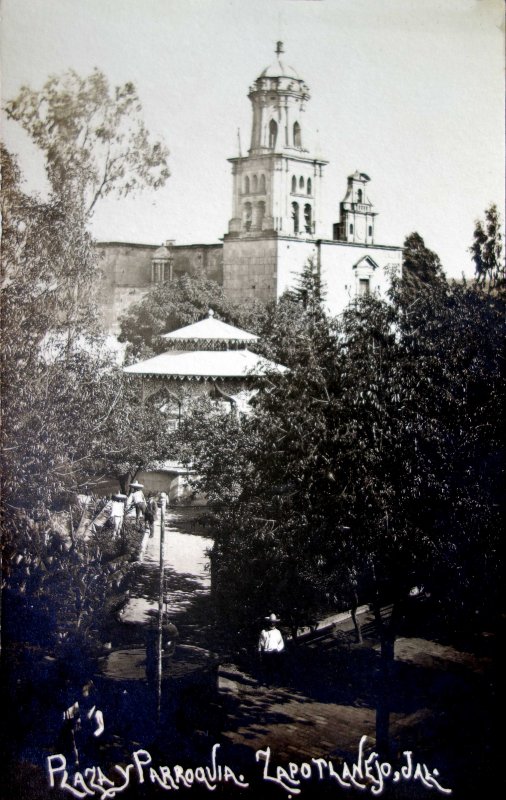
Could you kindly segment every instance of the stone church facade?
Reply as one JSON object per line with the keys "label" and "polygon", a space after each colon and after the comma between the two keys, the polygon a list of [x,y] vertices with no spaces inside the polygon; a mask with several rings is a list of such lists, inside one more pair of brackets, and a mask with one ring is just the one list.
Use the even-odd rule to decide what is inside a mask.
{"label": "stone church facade", "polygon": [[172,280],[180,275],[201,272],[221,284],[232,300],[245,301],[253,297],[263,301],[276,300],[294,283],[310,258],[326,287],[326,300],[330,313],[337,314],[355,297],[372,292],[385,295],[393,273],[399,273],[402,267],[402,248],[376,244],[375,226],[376,211],[368,196],[369,176],[359,170],[349,176],[345,196],[340,205],[340,218],[331,232],[323,231],[321,221],[321,188],[326,162],[305,148],[305,134],[302,111],[310,98],[308,87],[295,71],[282,60],[283,45],[277,42],[275,62],[262,72],[250,89],[248,96],[252,104],[251,142],[247,155],[231,158],[233,181],[232,215],[222,243],[207,245],[176,245],[173,241],[157,246],[105,242],[98,245],[102,258],[104,325],[111,331],[117,330],[118,316],[146,293],[153,284]]}
{"label": "stone church facade", "polygon": [[223,247],[222,243],[214,244],[176,245],[171,240],[161,246],[131,243],[109,242],[101,242],[97,244],[100,260],[101,282],[99,294],[99,302],[102,322],[105,329],[113,333],[119,333],[119,318],[132,305],[140,301],[154,284],[172,280],[184,274],[192,275],[203,271],[209,278],[221,284],[223,283]]}

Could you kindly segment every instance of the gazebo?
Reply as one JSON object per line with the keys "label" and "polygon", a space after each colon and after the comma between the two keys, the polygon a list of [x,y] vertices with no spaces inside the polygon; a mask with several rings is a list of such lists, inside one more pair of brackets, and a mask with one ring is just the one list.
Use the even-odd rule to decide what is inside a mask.
{"label": "gazebo", "polygon": [[283,374],[288,369],[247,349],[247,345],[258,341],[258,336],[214,318],[214,312],[210,309],[205,319],[163,335],[171,348],[159,355],[124,368],[125,373],[142,377],[142,399],[166,404],[168,412],[172,406],[172,422],[175,426],[188,400],[207,394],[219,401],[226,402],[237,410],[243,410],[254,392],[259,379],[267,380],[270,376]]}

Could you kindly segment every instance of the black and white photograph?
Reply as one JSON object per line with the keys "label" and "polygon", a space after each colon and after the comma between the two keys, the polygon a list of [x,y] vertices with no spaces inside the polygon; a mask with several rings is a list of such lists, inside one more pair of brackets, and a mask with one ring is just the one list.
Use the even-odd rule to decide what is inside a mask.
{"label": "black and white photograph", "polygon": [[383,797],[387,800],[492,800],[506,791],[500,733],[505,612],[503,548],[505,464],[504,429],[506,285],[504,245],[504,3],[496,0],[1,0],[1,280],[0,313],[1,708],[0,800],[155,800],[176,792],[190,800],[275,800]]}

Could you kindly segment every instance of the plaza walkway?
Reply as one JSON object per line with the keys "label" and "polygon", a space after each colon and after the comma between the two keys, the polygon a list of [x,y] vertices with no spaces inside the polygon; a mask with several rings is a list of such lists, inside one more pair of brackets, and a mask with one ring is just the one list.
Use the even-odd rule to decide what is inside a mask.
{"label": "plaza walkway", "polygon": [[[351,618],[341,614],[296,644],[289,643],[285,668],[276,685],[265,685],[253,652],[241,660],[220,660],[216,718],[210,726],[207,721],[199,735],[206,737],[208,742],[220,741],[233,759],[251,763],[257,751],[269,747],[278,764],[313,758],[355,759],[361,736],[367,736],[368,747],[374,748],[379,688],[378,675],[380,646],[373,615],[366,610],[359,616],[365,641],[356,644]],[[411,749],[417,759],[439,770],[445,785],[458,788],[461,777],[469,772],[469,753],[473,754],[473,771],[479,784],[491,754],[478,742],[493,741],[495,635],[476,639],[472,646],[407,634],[397,639],[389,709],[391,742],[395,755]],[[182,642],[213,648],[213,632],[209,612],[210,581],[207,552],[212,543],[195,517],[196,509],[170,509],[167,514],[166,545],[167,594],[169,615],[179,629]],[[154,538],[147,540],[140,576],[121,618],[126,622],[143,623],[157,610],[160,541],[158,524]],[[397,787],[395,797],[419,798],[427,793],[411,785],[404,796]]]}
{"label": "plaza walkway", "polygon": [[[213,543],[199,521],[202,511],[197,507],[180,507],[168,508],[165,515],[164,568],[165,575],[164,584],[165,610],[168,617],[180,630],[181,639],[190,644],[204,646],[206,638],[206,615],[204,610],[210,590],[210,580],[208,552]],[[121,623],[143,625],[150,622],[158,611],[160,563],[160,511],[158,511],[153,537],[145,537],[141,564],[137,570],[136,580],[130,591],[130,597],[120,616]]]}
{"label": "plaza walkway", "polygon": [[[351,763],[356,759],[361,736],[367,736],[366,750],[374,750],[376,741],[376,716],[379,699],[379,643],[372,614],[367,613],[362,616],[364,639],[362,644],[355,643],[350,620],[342,620],[326,631],[292,649],[284,674],[276,685],[264,685],[257,669],[242,669],[233,664],[222,664],[220,672],[220,691],[225,711],[224,739],[234,747],[254,752],[270,747],[273,761],[280,764],[297,763],[312,758],[343,759]],[[388,700],[392,757],[400,757],[408,749],[417,760],[439,770],[444,785],[454,789],[454,797],[473,796],[461,793],[474,785],[478,797],[494,796],[480,793],[486,782],[495,778],[488,772],[493,763],[491,748],[497,716],[494,663],[498,643],[492,634],[479,642],[474,650],[418,637],[399,637],[396,643],[391,695]],[[391,788],[388,797],[418,798],[427,796],[427,787],[407,784]]]}

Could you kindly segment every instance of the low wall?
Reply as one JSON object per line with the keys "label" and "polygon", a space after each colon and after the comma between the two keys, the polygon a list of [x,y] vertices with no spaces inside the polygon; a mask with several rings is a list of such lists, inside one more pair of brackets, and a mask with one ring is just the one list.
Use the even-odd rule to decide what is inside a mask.
{"label": "low wall", "polygon": [[[144,485],[144,494],[165,492],[169,498],[169,502],[195,506],[206,506],[206,500],[200,496],[192,497],[192,493],[188,486],[186,476],[178,471],[161,470],[145,471],[141,470],[136,476],[137,481]],[[119,490],[119,482],[114,478],[105,478],[89,488],[92,492],[100,497],[109,496]]]}

